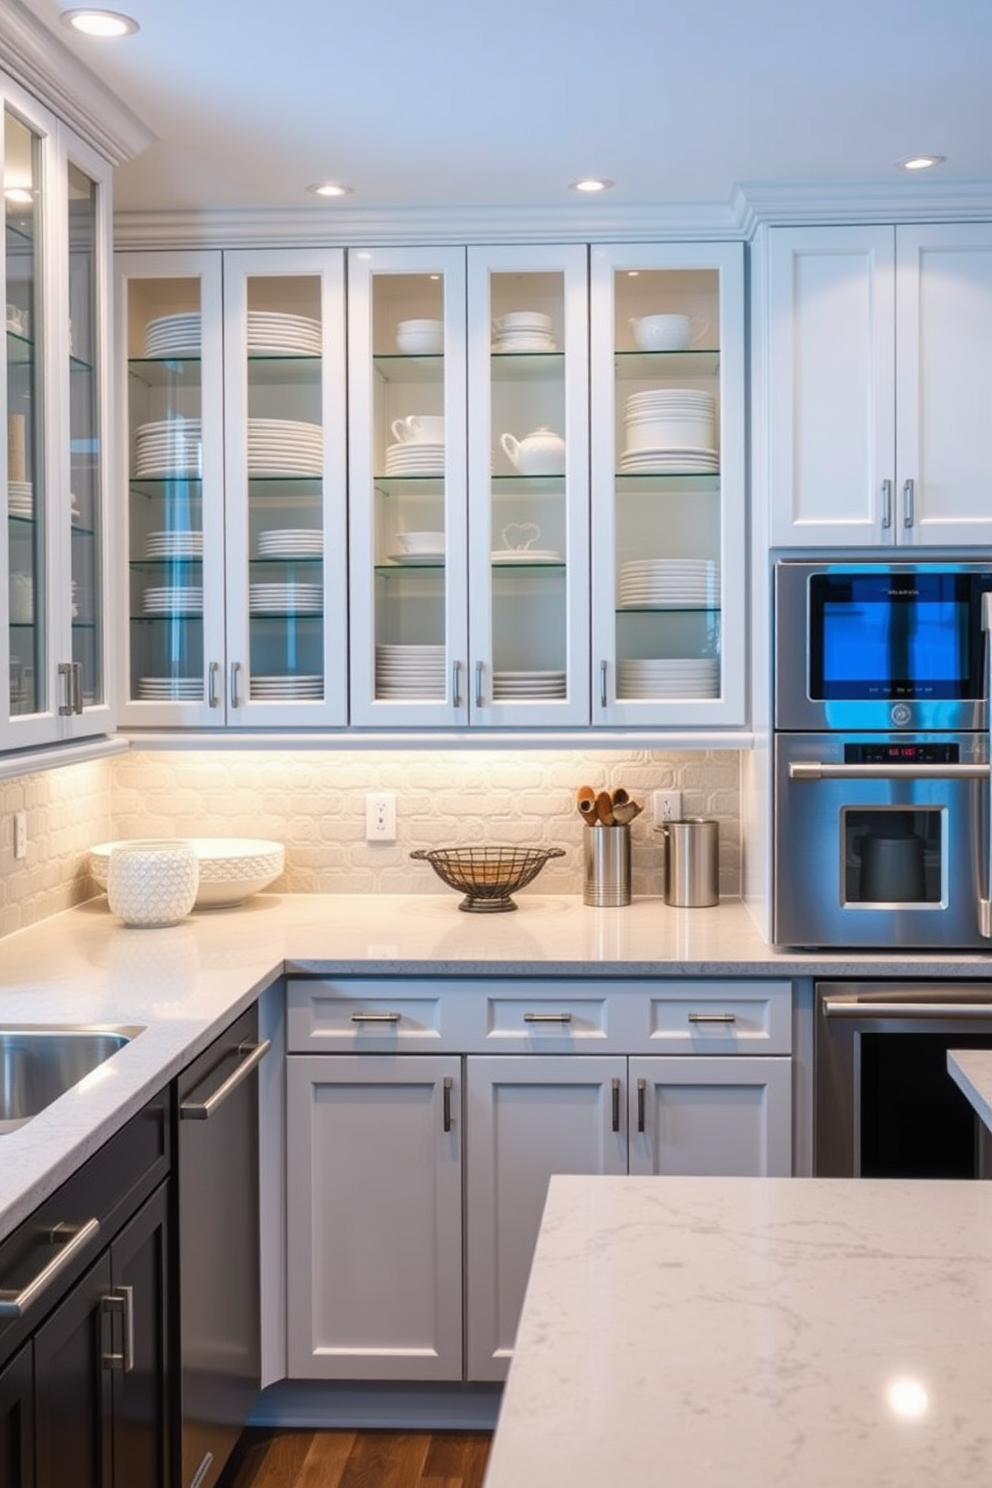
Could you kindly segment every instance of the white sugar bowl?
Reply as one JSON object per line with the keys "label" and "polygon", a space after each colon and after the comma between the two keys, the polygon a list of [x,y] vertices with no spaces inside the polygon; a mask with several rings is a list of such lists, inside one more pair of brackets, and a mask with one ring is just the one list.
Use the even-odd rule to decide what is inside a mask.
{"label": "white sugar bowl", "polygon": [[129,926],[150,928],[176,925],[192,910],[196,898],[199,880],[198,858],[191,843],[186,840],[163,839],[120,844],[111,851],[108,867],[107,887],[109,908]]}

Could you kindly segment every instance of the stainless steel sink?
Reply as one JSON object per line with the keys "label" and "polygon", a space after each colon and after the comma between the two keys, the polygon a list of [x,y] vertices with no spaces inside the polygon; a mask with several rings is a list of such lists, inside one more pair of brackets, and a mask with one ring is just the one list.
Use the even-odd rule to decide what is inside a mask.
{"label": "stainless steel sink", "polygon": [[139,1026],[53,1025],[0,1027],[0,1135],[12,1131],[23,1125],[124,1047],[143,1029]]}

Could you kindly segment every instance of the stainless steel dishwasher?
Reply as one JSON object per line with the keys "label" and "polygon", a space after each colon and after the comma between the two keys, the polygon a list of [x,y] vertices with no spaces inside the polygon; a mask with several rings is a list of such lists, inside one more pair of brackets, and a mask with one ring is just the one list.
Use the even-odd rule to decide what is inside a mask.
{"label": "stainless steel dishwasher", "polygon": [[258,1142],[258,1065],[269,1048],[268,1041],[258,1042],[258,1007],[250,1008],[183,1072],[178,1081],[178,1217],[180,1284],[181,1488],[213,1488],[258,1397],[260,1383],[259,1217]]}

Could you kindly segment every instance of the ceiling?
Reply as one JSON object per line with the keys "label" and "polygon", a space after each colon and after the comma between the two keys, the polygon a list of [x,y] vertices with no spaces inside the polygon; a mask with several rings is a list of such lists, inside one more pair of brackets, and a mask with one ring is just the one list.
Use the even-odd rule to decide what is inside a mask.
{"label": "ceiling", "polygon": [[376,0],[337,6],[325,0],[103,0],[140,22],[138,34],[110,43],[78,36],[59,23],[59,13],[80,0],[23,0],[24,7],[51,29],[152,130],[157,142],[116,172],[115,205],[122,211],[306,207],[308,184],[330,179],[351,185],[356,207],[535,207],[575,200],[568,184],[587,174],[609,177],[611,208],[662,203],[725,203],[740,184],[827,183],[892,187],[895,161],[915,152],[940,152],[947,163],[913,181],[992,181],[992,3],[988,0],[596,0],[504,0],[487,7],[460,0]]}

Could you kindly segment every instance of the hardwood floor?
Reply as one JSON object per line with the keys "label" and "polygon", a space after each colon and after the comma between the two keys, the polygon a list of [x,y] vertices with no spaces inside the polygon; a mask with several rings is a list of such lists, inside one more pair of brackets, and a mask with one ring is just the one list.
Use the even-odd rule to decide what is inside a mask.
{"label": "hardwood floor", "polygon": [[481,1488],[491,1440],[490,1432],[430,1432],[311,1430],[270,1430],[250,1427],[244,1434],[219,1488]]}

